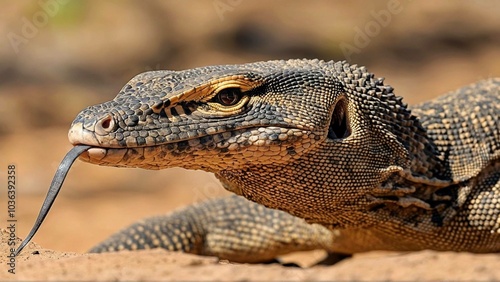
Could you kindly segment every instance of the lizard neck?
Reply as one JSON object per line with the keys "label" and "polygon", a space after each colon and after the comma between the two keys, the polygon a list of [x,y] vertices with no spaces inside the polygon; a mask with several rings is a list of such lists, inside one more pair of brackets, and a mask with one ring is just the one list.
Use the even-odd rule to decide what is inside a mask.
{"label": "lizard neck", "polygon": [[[342,142],[335,142],[331,140],[325,140],[320,145],[309,152],[290,162],[282,164],[255,165],[250,163],[243,168],[219,171],[215,173],[228,190],[271,208],[280,209],[311,222],[342,226],[357,225],[363,220],[361,215],[366,213],[370,200],[366,197],[374,188],[379,186],[382,179],[381,175],[388,164],[399,166],[404,165],[405,151],[394,145],[395,139],[385,140],[381,142],[374,142],[367,136],[350,136],[348,142],[359,146],[351,146]],[[392,151],[392,154],[383,154],[377,157],[372,157],[383,151]]]}
{"label": "lizard neck", "polygon": [[[311,222],[340,227],[359,226],[365,223],[375,222],[365,218],[381,216],[387,220],[393,209],[421,210],[425,215],[420,220],[426,220],[439,203],[444,202],[448,203],[452,200],[448,195],[440,199],[435,192],[449,186],[450,182],[433,177],[432,166],[424,163],[425,157],[421,156],[421,161],[414,161],[409,149],[393,135],[377,135],[361,134],[352,136],[342,142],[325,140],[317,147],[290,163],[278,164],[255,165],[250,163],[242,168],[217,171],[216,175],[228,190],[271,208],[280,209]],[[450,205],[446,204],[441,209],[446,209]],[[418,153],[415,148],[414,154]]]}

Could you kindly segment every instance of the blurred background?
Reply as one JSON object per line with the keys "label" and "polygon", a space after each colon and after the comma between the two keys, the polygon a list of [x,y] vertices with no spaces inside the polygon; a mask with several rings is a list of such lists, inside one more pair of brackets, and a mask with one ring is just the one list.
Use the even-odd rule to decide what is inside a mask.
{"label": "blurred background", "polygon": [[[236,0],[182,1],[115,1],[41,0],[37,1],[1,1],[0,20],[0,144],[0,226],[6,226],[6,168],[9,163],[17,166],[17,202],[18,236],[25,237],[34,222],[55,170],[70,146],[67,140],[67,131],[74,117],[85,107],[112,99],[130,78],[144,71],[166,69],[177,70],[215,64],[236,64],[261,60],[300,58],[317,58],[325,60],[347,60],[351,63],[365,66],[377,76],[384,77],[409,104],[418,103],[475,81],[500,75],[500,1],[407,1],[399,0],[363,1],[258,1]],[[34,241],[49,249],[83,252],[115,231],[145,216],[164,213],[189,203],[226,194],[212,175],[203,172],[178,169],[155,171],[101,167],[76,161],[56,202]]]}

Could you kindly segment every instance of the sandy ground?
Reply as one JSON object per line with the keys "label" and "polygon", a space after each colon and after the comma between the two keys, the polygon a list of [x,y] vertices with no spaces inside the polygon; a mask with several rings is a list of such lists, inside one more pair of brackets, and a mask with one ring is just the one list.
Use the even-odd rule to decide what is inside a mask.
{"label": "sandy ground", "polygon": [[[32,243],[16,260],[15,274],[11,274],[6,269],[0,273],[0,279],[5,280],[30,281],[129,281],[144,280],[161,281],[165,280],[188,281],[327,281],[335,280],[352,281],[414,281],[418,280],[449,281],[500,281],[500,257],[494,254],[476,255],[464,253],[439,253],[428,251],[404,254],[392,253],[374,253],[359,255],[341,262],[333,266],[316,266],[307,268],[285,267],[277,264],[267,265],[251,265],[220,262],[215,258],[168,252],[163,250],[155,250],[101,254],[84,254],[60,252],[41,248]],[[1,253],[7,252],[6,247],[9,233],[3,228]],[[8,259],[4,255],[0,260],[3,267],[8,266]]]}

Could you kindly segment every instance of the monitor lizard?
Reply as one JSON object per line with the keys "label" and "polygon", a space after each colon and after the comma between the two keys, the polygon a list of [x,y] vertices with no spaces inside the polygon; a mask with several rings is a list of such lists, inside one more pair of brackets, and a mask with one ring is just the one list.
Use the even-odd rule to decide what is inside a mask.
{"label": "monitor lizard", "polygon": [[96,252],[159,247],[215,256],[241,262],[263,261],[290,251],[323,248],[333,253],[349,254],[374,250],[413,251],[428,249],[441,251],[500,252],[500,78],[491,78],[456,90],[434,100],[409,108],[381,78],[377,78],[365,68],[343,62],[312,60],[263,61],[240,65],[209,66],[182,71],[152,71],[140,74],[128,82],[113,100],[84,109],[74,120],[68,136],[74,147],[84,146],[79,159],[90,163],[108,166],[159,169],[175,167],[213,172],[226,189],[240,196],[208,201],[169,215],[152,218],[128,227],[92,249]]}

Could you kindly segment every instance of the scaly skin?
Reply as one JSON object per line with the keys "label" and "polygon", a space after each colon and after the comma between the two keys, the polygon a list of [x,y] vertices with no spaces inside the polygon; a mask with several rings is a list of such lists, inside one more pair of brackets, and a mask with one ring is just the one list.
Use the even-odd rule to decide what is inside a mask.
{"label": "scaly skin", "polygon": [[391,88],[363,68],[340,62],[326,62],[315,60],[291,60],[262,62],[242,65],[214,66],[181,71],[160,71],[143,73],[132,79],[112,101],[87,108],[76,117],[69,132],[70,143],[94,146],[79,158],[91,163],[110,166],[161,169],[177,166],[214,172],[228,190],[270,208],[283,210],[310,223],[318,223],[332,230],[333,238],[329,250],[342,253],[353,253],[374,250],[411,251],[425,249],[448,251],[500,252],[500,240],[500,79],[490,79],[463,88],[430,102],[414,107],[411,113]]}

